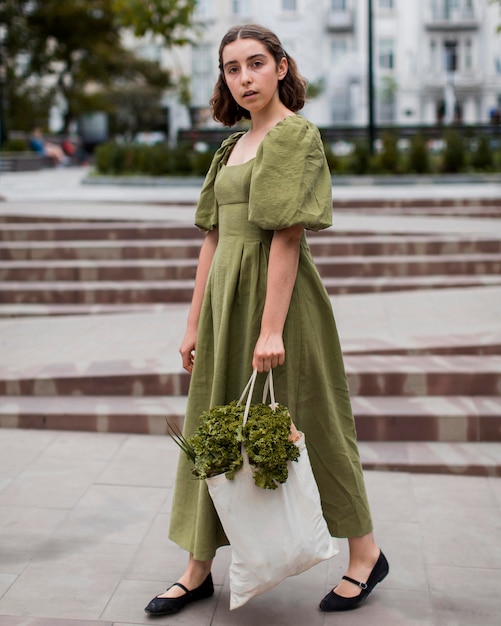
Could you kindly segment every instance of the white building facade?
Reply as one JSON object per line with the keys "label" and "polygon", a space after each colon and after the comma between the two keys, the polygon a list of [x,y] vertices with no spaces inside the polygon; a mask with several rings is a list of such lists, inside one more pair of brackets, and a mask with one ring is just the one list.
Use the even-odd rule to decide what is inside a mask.
{"label": "white building facade", "polygon": [[[467,124],[489,123],[501,110],[501,33],[496,31],[501,19],[500,8],[486,0],[373,0],[373,58],[375,111],[377,124],[413,125],[460,122]],[[264,25],[277,33],[288,53],[296,59],[301,72],[311,83],[322,86],[320,94],[308,103],[302,113],[319,126],[360,126],[368,124],[368,0],[199,0],[195,20],[202,26],[196,45],[165,53],[163,59],[176,75],[190,76],[191,106],[197,113],[197,126],[214,126],[207,107],[218,72],[217,59],[219,42],[226,31],[235,24],[254,22]],[[166,103],[170,110],[171,133],[189,124],[189,118],[172,96]]]}

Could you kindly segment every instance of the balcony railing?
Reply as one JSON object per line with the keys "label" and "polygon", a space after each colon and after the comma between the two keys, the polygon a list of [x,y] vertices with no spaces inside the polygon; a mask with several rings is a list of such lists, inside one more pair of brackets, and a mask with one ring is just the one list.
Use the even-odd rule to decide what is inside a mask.
{"label": "balcony railing", "polygon": [[445,29],[456,30],[462,30],[475,29],[480,26],[480,15],[478,9],[471,7],[450,8],[444,7],[436,7],[428,13],[426,22],[427,28],[433,30],[441,30]]}
{"label": "balcony railing", "polygon": [[482,85],[484,78],[482,70],[460,70],[452,74],[448,72],[429,69],[424,75],[424,82],[428,89],[443,89],[448,83],[452,83],[455,88],[462,91],[478,90]]}
{"label": "balcony railing", "polygon": [[344,10],[332,10],[327,13],[326,24],[329,31],[333,32],[352,31],[354,27],[353,11],[349,9]]}

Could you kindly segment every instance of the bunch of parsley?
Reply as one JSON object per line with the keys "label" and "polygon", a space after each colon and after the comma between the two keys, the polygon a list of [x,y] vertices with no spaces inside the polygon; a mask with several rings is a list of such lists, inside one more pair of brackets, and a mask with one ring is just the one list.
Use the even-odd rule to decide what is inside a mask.
{"label": "bunch of parsley", "polygon": [[266,489],[276,489],[279,483],[283,483],[287,480],[288,474],[287,461],[297,461],[300,454],[298,447],[289,440],[291,428],[291,418],[287,408],[279,404],[273,411],[270,406],[263,404],[251,405],[248,419],[244,429],[244,443],[249,459],[250,464],[255,468],[254,477],[255,484],[259,487]]}
{"label": "bunch of parsley", "polygon": [[243,464],[241,449],[243,443],[247,452],[250,464],[254,469],[254,481],[258,487],[266,489],[276,489],[279,483],[284,483],[288,476],[287,461],[297,461],[300,454],[298,447],[289,440],[291,429],[291,418],[287,408],[278,404],[274,410],[270,406],[263,404],[251,405],[247,423],[243,428],[244,406],[234,401],[227,405],[215,407],[201,414],[198,428],[191,437],[185,439],[181,433],[170,431],[173,438],[194,464],[193,473],[197,478],[202,479],[224,473],[230,481]]}
{"label": "bunch of parsley", "polygon": [[229,480],[233,479],[235,474],[242,466],[243,460],[241,452],[241,444],[243,439],[242,430],[243,419],[245,408],[234,401],[227,405],[215,407],[201,414],[199,426],[194,434],[187,440],[194,453],[194,475],[202,479],[224,473]]}

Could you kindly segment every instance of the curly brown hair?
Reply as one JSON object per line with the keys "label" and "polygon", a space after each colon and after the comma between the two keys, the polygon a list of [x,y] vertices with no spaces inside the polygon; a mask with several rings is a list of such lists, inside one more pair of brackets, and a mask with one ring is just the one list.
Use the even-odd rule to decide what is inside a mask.
{"label": "curly brown hair", "polygon": [[222,57],[224,48],[229,44],[239,39],[254,39],[262,43],[275,60],[277,67],[283,57],[288,60],[288,71],[286,75],[279,83],[279,97],[283,104],[293,112],[299,111],[305,105],[307,81],[299,72],[297,65],[293,58],[288,55],[277,36],[267,28],[256,24],[247,24],[232,27],[222,39],[219,49],[219,65],[220,73],[214,89],[210,104],[213,118],[227,126],[231,127],[243,118],[250,119],[249,111],[239,106],[234,99],[226,83],[224,76]]}

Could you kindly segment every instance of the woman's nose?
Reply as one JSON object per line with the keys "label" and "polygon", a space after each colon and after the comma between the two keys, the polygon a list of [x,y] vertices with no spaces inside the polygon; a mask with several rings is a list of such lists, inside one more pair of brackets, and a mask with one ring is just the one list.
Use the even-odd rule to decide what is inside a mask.
{"label": "woman's nose", "polygon": [[241,73],[241,80],[243,84],[247,84],[251,80],[249,72],[247,70],[243,69]]}

